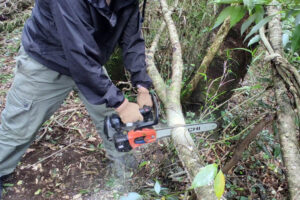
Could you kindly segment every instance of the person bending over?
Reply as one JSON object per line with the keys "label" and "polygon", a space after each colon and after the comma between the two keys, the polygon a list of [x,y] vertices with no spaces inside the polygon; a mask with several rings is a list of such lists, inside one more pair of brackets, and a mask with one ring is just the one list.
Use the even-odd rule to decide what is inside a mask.
{"label": "person bending over", "polygon": [[[79,96],[85,105],[103,141],[107,157],[114,161],[117,166],[123,165],[127,167],[134,167],[135,159],[131,154],[121,153],[116,150],[113,143],[108,141],[104,135],[103,130],[105,116],[111,115],[113,112],[117,112],[124,123],[144,120],[138,109],[145,105],[152,106],[152,101],[148,90],[152,83],[146,72],[145,55],[145,45],[141,33],[141,18],[139,13],[138,0],[83,0],[79,1],[69,0],[36,0],[31,16],[25,24],[22,35],[22,43],[17,58],[15,75],[13,83],[7,95],[5,108],[1,114],[0,137],[0,179],[13,172],[17,164],[30,145],[34,140],[39,129],[42,125],[60,106],[72,90],[78,91]],[[138,88],[137,104],[129,102],[118,88],[111,81],[104,66],[118,43],[122,49],[125,68],[130,72],[132,85]]]}

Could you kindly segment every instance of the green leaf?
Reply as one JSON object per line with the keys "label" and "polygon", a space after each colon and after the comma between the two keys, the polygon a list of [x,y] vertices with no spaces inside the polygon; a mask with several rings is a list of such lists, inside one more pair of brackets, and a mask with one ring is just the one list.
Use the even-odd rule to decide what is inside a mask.
{"label": "green leaf", "polygon": [[85,194],[89,193],[89,190],[85,189],[80,189],[79,193],[81,194]]}
{"label": "green leaf", "polygon": [[2,185],[5,187],[13,187],[15,185],[11,183],[6,183]]}
{"label": "green leaf", "polygon": [[279,145],[277,146],[275,146],[274,151],[274,156],[275,158],[279,157],[281,153],[281,149]]}
{"label": "green leaf", "polygon": [[157,194],[158,196],[161,190],[161,187],[158,181],[157,180],[154,186],[154,189]]}
{"label": "green leaf", "polygon": [[256,17],[255,22],[256,24],[260,22],[263,18],[265,14],[264,7],[260,5],[256,5],[258,6],[255,6],[255,13]]}
{"label": "green leaf", "polygon": [[252,15],[242,24],[241,29],[241,35],[243,35],[243,34],[255,20],[257,16],[255,15],[257,14],[254,14]]}
{"label": "green leaf", "polygon": [[230,16],[230,10],[233,8],[230,6],[228,7],[227,7],[224,9],[222,11],[217,18],[215,23],[212,29],[216,28],[217,27],[224,22],[225,19],[229,16]]}
{"label": "green leaf", "polygon": [[223,4],[228,4],[239,3],[243,3],[243,0],[218,0],[214,1],[214,3]]}
{"label": "green leaf", "polygon": [[47,199],[48,198],[52,196],[54,193],[50,191],[47,191],[46,194]]}
{"label": "green leaf", "polygon": [[255,84],[257,85],[251,86],[252,91],[254,89],[262,89],[262,86],[259,84]]}
{"label": "green leaf", "polygon": [[21,181],[20,179],[17,183],[17,185],[22,185],[23,183],[22,179]]}
{"label": "green leaf", "polygon": [[289,34],[287,33],[283,33],[282,36],[282,46],[284,47],[288,46],[287,45],[290,41]]}
{"label": "green leaf", "polygon": [[273,14],[273,16],[269,16],[265,18],[262,20],[252,28],[249,34],[245,37],[244,41],[245,41],[254,34],[262,27],[271,20],[274,16]]}
{"label": "green leaf", "polygon": [[253,1],[251,0],[243,0],[243,4],[248,7],[251,5],[253,5]]}
{"label": "green leaf", "polygon": [[205,82],[207,79],[207,75],[204,73],[199,73],[202,77],[203,75]]}
{"label": "green leaf", "polygon": [[249,40],[248,47],[255,43],[259,42],[261,38],[260,37],[259,35],[255,35],[250,41]]}
{"label": "green leaf", "polygon": [[230,22],[230,26],[232,27],[238,23],[244,16],[246,14],[246,10],[245,7],[241,6],[236,6],[233,13],[231,15]]}
{"label": "green leaf", "polygon": [[263,19],[264,14],[264,10],[262,6],[255,6],[255,13],[248,18],[242,25],[241,30],[241,35],[243,35],[243,34],[250,26],[254,21],[257,23]]}
{"label": "green leaf", "polygon": [[299,50],[300,48],[300,24],[298,25],[297,25],[292,35],[291,44],[292,42],[292,50],[295,52]]}
{"label": "green leaf", "polygon": [[234,48],[231,50],[242,50],[247,52],[251,54],[252,55],[253,55],[253,51],[250,50],[245,48]]}
{"label": "green leaf", "polygon": [[253,0],[243,0],[244,5],[248,8],[249,12],[250,14],[255,5]]}
{"label": "green leaf", "polygon": [[214,181],[214,189],[215,193],[219,200],[220,200],[224,192],[225,188],[225,177],[222,171],[220,170],[216,176],[215,180]]}
{"label": "green leaf", "polygon": [[200,170],[194,179],[192,183],[192,184],[191,188],[193,189],[194,188],[203,186],[207,185],[214,180],[215,175],[216,177],[217,169],[217,164],[210,164],[200,169]]}
{"label": "green leaf", "polygon": [[263,54],[263,53],[262,51],[259,55],[255,56],[254,55],[251,63],[254,63],[260,59]]}
{"label": "green leaf", "polygon": [[143,162],[139,164],[139,168],[141,168],[151,163],[149,162],[151,161],[143,161]]}
{"label": "green leaf", "polygon": [[300,14],[298,14],[295,19],[295,26],[296,26],[300,25]]}
{"label": "green leaf", "polygon": [[265,5],[271,2],[273,0],[252,0],[256,3],[255,4]]}
{"label": "green leaf", "polygon": [[256,89],[260,89],[263,87],[259,84],[257,84],[253,86],[242,86],[244,87],[234,89],[233,91],[250,91]]}
{"label": "green leaf", "polygon": [[142,196],[137,193],[133,192],[129,192],[127,196],[124,196],[120,197],[120,200],[141,200],[142,198]]}
{"label": "green leaf", "polygon": [[33,194],[35,195],[39,195],[42,191],[43,190],[39,189]]}
{"label": "green leaf", "polygon": [[242,19],[246,12],[246,10],[244,6],[228,6],[220,13],[213,27],[213,29],[217,27],[224,22],[225,19],[229,16],[230,16],[230,26],[232,27]]}

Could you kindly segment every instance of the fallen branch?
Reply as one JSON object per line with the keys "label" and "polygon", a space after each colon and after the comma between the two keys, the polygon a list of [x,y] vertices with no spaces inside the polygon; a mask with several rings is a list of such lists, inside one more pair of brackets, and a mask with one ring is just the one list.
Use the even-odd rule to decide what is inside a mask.
{"label": "fallen branch", "polygon": [[160,37],[166,26],[166,23],[164,22],[163,21],[152,43],[150,48],[147,51],[146,57],[147,69],[149,75],[150,75],[153,82],[153,84],[159,97],[162,101],[162,102],[166,102],[167,100],[167,91],[166,86],[164,81],[160,75],[156,67],[154,60],[154,55],[156,51],[159,41]]}
{"label": "fallen branch", "polygon": [[[85,108],[82,103],[77,106],[77,107],[65,110],[60,111],[60,114],[56,116],[52,116],[46,126],[43,127],[44,131],[39,135],[35,141],[35,143],[36,143],[40,142],[43,137],[44,137],[48,130],[50,126],[54,126],[53,122],[56,122],[59,126],[63,128],[72,129],[74,130],[72,127],[70,128],[66,126],[66,125],[71,118],[80,110]],[[58,119],[62,118],[64,116],[68,113],[70,113],[71,111],[71,113],[68,118],[65,122],[59,122]],[[78,131],[83,138],[85,138],[82,133],[79,129],[75,129],[76,131]]]}
{"label": "fallen branch", "polygon": [[24,168],[28,169],[29,168],[33,167],[38,164],[43,162],[48,159],[54,156],[63,151],[71,146],[76,145],[74,144],[83,143],[81,142],[74,142],[57,151],[50,155],[43,158],[37,162],[33,164],[25,166]]}
{"label": "fallen branch", "polygon": [[264,120],[260,121],[252,130],[242,141],[238,143],[237,147],[236,147],[232,157],[229,162],[228,161],[222,169],[222,170],[226,175],[232,167],[236,166],[239,161],[242,157],[243,153],[248,147],[249,145],[257,135],[258,134],[273,121],[274,117],[274,116],[270,115],[272,116],[265,116]]}

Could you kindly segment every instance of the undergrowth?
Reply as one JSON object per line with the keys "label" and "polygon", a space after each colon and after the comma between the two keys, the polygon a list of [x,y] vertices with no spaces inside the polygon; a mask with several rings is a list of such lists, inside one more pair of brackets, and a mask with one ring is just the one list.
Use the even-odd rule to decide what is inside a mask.
{"label": "undergrowth", "polygon": [[[257,51],[249,68],[248,72],[239,89],[236,89],[234,95],[222,105],[217,105],[214,96],[207,96],[205,105],[201,108],[200,112],[189,112],[185,115],[187,123],[195,123],[207,121],[217,121],[220,125],[219,132],[193,135],[201,156],[208,164],[216,163],[222,166],[231,158],[235,145],[241,141],[266,114],[273,114],[275,102],[272,87],[272,75],[269,68],[262,60],[262,51]],[[267,199],[278,200],[287,199],[287,186],[277,132],[276,125],[275,124],[265,128],[251,143],[249,147],[243,154],[243,159],[226,175],[226,199],[236,199],[240,200],[253,199]],[[148,176],[137,184],[132,186],[132,190],[137,192],[147,199],[161,198],[170,199],[177,199],[193,195],[191,191],[186,191],[189,180],[178,158],[174,147],[168,138],[157,143],[160,148],[155,147],[147,149],[138,171],[141,177]],[[205,42],[200,40],[208,33],[207,24],[213,20],[211,14],[212,10],[205,9],[203,2],[189,0],[181,2],[176,11],[179,14],[174,16],[182,43],[185,67],[185,79],[189,76],[195,67],[199,65],[204,53],[203,46]],[[162,37],[158,52],[155,58],[161,73],[167,81],[170,76],[170,44],[165,30]],[[148,46],[160,24],[159,18],[161,19],[157,3],[152,3],[147,14],[144,26],[144,34]],[[12,58],[18,51],[20,30],[16,30],[9,34],[1,35],[0,45],[0,54]],[[57,126],[56,120],[64,122],[70,118],[63,119],[57,114],[44,125],[43,129],[51,132],[51,128]],[[0,74],[0,83],[5,84],[12,80],[12,72]],[[0,71],[8,66],[12,67],[13,60],[0,58]],[[118,49],[112,57],[111,65],[120,64],[120,53]],[[290,62],[299,64],[299,56],[289,55]],[[159,183],[161,192],[157,194],[155,187],[157,181]],[[76,120],[86,117],[78,112]],[[74,132],[83,133],[80,128],[73,128]],[[11,17],[12,13],[6,12],[4,17]],[[109,187],[111,183],[109,179],[106,183]],[[90,193],[83,189],[82,194]],[[73,125],[66,124],[65,129]],[[218,110],[222,114],[215,114]],[[11,42],[6,44],[7,39]],[[75,102],[77,107],[79,102]],[[117,195],[116,199],[121,195]]]}

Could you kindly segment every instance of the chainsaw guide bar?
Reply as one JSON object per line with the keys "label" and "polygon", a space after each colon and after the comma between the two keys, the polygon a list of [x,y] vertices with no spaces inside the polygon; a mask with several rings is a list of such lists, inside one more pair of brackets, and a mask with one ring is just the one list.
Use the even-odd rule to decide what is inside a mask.
{"label": "chainsaw guide bar", "polygon": [[176,128],[180,128],[182,127],[186,129],[190,133],[194,133],[205,132],[213,130],[217,128],[217,124],[214,122],[211,122],[207,123],[193,124],[181,125],[170,127],[155,129],[155,130],[157,134],[157,138],[160,138],[167,137],[171,136],[172,132],[172,130]]}

